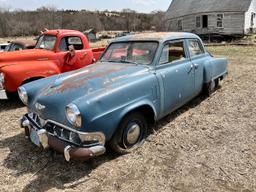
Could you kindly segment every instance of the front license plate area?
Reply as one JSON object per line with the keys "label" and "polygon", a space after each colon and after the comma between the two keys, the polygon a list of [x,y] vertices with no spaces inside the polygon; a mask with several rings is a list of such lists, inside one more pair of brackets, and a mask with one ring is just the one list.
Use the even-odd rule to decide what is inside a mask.
{"label": "front license plate area", "polygon": [[33,128],[30,130],[30,138],[33,144],[34,143],[36,146],[41,147],[41,143],[40,142],[39,137],[36,130]]}

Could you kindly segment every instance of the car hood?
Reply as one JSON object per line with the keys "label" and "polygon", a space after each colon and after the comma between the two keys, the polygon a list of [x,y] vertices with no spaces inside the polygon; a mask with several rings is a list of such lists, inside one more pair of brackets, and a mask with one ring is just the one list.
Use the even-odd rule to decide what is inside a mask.
{"label": "car hood", "polygon": [[[62,75],[54,80],[45,87],[40,90],[34,100],[30,107],[33,108],[36,106],[36,103],[40,103],[46,107],[46,111],[42,115],[46,118],[55,116],[56,118],[56,113],[62,113],[67,105],[85,96],[88,100],[102,94],[106,94],[112,90],[116,88],[120,88],[127,83],[133,82],[135,78],[139,78],[139,76],[147,74],[149,71],[149,67],[136,65],[124,64],[102,63],[97,63],[84,68],[83,68],[74,72],[70,72],[66,74]],[[33,85],[36,86],[36,83]]]}
{"label": "car hood", "polygon": [[80,94],[74,94],[79,96],[83,96],[102,89],[106,89],[110,88],[114,84],[118,84],[118,83],[127,81],[129,77],[130,78],[139,75],[146,72],[149,68],[144,66],[125,64],[100,63],[99,63],[80,69],[74,72],[68,73],[59,77],[49,86],[47,90],[44,90],[43,95],[49,96],[58,94],[62,94],[69,93],[74,91]]}
{"label": "car hood", "polygon": [[0,55],[0,68],[11,65],[19,64],[19,62],[26,61],[33,61],[37,60],[39,61],[52,59],[55,55],[54,52],[46,50],[38,49],[29,49],[31,50],[26,50],[10,52],[2,52]]}

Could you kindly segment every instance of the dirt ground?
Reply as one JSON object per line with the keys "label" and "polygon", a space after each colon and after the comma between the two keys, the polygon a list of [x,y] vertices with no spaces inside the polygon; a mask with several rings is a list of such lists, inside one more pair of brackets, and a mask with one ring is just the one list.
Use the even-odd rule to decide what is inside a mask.
{"label": "dirt ground", "polygon": [[61,155],[57,155],[47,151],[41,151],[24,138],[23,130],[19,128],[18,121],[22,114],[26,112],[25,108],[18,104],[0,98],[0,191],[88,191],[92,192],[109,191],[185,191],[189,192],[216,191],[238,191],[249,192],[256,191],[256,60],[255,47],[210,47],[209,49],[213,54],[226,56],[230,61],[228,78],[223,82],[222,86],[209,98],[200,96],[184,107],[160,121],[154,128],[153,132],[142,147],[136,151],[124,156],[115,156],[108,154],[84,163],[73,162],[69,163],[65,162]]}

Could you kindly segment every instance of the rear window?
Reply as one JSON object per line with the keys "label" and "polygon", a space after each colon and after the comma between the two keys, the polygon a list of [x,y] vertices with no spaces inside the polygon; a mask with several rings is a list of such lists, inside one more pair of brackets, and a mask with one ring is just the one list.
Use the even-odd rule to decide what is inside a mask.
{"label": "rear window", "polygon": [[60,43],[59,49],[62,51],[68,51],[68,47],[71,45],[73,45],[76,51],[77,50],[82,50],[83,48],[83,44],[81,38],[79,37],[73,36],[75,37],[66,37],[62,38],[61,42]]}

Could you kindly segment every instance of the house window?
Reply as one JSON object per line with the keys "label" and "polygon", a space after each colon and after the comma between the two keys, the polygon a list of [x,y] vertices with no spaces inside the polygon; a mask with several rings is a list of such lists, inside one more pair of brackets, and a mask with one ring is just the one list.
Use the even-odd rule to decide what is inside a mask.
{"label": "house window", "polygon": [[201,28],[201,16],[196,16],[196,28]]}
{"label": "house window", "polygon": [[217,14],[217,28],[223,28],[223,24],[224,14]]}
{"label": "house window", "polygon": [[178,20],[178,30],[182,30],[183,29],[182,24],[182,20]]}

